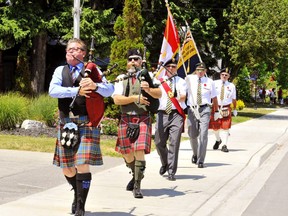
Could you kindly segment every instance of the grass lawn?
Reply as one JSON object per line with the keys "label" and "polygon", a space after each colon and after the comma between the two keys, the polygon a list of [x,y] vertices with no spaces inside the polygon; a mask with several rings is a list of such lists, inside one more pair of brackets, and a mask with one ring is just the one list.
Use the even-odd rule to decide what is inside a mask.
{"label": "grass lawn", "polygon": [[[21,136],[13,135],[4,135],[0,134],[0,149],[4,149],[23,150],[31,151],[48,152],[53,153],[54,151],[56,138],[40,137]],[[258,118],[264,115],[275,111],[276,106],[262,105],[258,105],[257,108],[248,105],[247,107],[240,111],[238,111],[238,116],[232,118],[233,124],[241,123],[242,122],[247,121],[254,118]],[[122,157],[113,149],[115,148],[116,138],[114,137],[105,137],[106,138],[101,137],[101,148],[103,156]],[[155,148],[154,142],[152,140],[152,150],[156,149]],[[182,139],[187,139],[186,137]]]}
{"label": "grass lawn", "polygon": [[235,124],[243,122],[250,120],[254,118],[258,118],[264,115],[271,113],[271,112],[275,111],[275,109],[267,108],[256,108],[258,109],[252,108],[244,108],[243,110],[239,111],[238,110],[238,115],[236,117],[232,117],[232,124]]}

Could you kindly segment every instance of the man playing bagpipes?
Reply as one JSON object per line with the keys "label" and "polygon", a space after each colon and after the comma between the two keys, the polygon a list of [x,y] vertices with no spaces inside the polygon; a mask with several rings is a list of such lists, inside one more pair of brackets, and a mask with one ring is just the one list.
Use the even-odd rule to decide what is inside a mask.
{"label": "man playing bagpipes", "polygon": [[151,148],[152,126],[152,118],[147,106],[151,105],[147,97],[140,92],[144,91],[154,98],[161,98],[161,92],[160,88],[154,88],[149,86],[148,82],[142,79],[142,71],[146,76],[147,74],[146,68],[140,68],[143,62],[142,55],[138,49],[132,49],[128,51],[127,67],[128,75],[122,74],[117,77],[118,82],[115,85],[115,91],[112,96],[116,105],[120,105],[121,111],[121,118],[118,130],[118,137],[116,145],[116,151],[122,154],[128,168],[132,170],[133,177],[125,189],[132,191],[135,198],[144,198],[140,188],[141,182],[144,176],[144,171],[146,166],[145,155],[150,153]]}
{"label": "man playing bagpipes", "polygon": [[114,90],[114,86],[106,82],[102,82],[101,76],[94,63],[89,62],[85,65],[83,60],[87,52],[87,48],[84,42],[79,39],[75,38],[68,41],[66,51],[66,57],[67,65],[57,67],[54,72],[49,89],[49,95],[54,98],[58,98],[59,120],[58,135],[53,162],[54,165],[61,167],[68,182],[72,185],[74,192],[74,200],[72,204],[72,213],[78,216],[83,216],[85,213],[85,203],[89,190],[92,177],[90,172],[89,165],[102,165],[103,163],[100,145],[100,129],[98,126],[104,113],[104,104],[103,97],[107,97],[111,96]]}

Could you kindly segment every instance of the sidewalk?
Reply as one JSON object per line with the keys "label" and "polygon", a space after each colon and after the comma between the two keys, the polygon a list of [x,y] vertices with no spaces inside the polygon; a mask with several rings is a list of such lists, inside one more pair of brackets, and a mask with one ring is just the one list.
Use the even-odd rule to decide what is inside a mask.
{"label": "sidewalk", "polygon": [[[181,143],[179,155],[179,164],[175,182],[166,180],[167,174],[162,177],[159,175],[160,161],[159,157],[155,151],[146,157],[147,164],[145,172],[145,177],[142,182],[142,191],[144,195],[144,199],[135,199],[131,192],[125,190],[126,185],[131,178],[129,171],[124,164],[119,166],[102,171],[93,175],[93,179],[86,205],[86,216],[126,216],[130,215],[141,216],[159,216],[220,215],[224,215],[216,213],[222,208],[226,208],[223,204],[241,186],[241,182],[249,177],[269,156],[277,147],[288,143],[287,121],[288,119],[288,109],[278,109],[278,110],[263,117],[232,126],[228,144],[229,153],[224,153],[219,150],[216,151],[212,149],[215,139],[213,135],[209,135],[208,149],[203,170],[196,167],[196,165],[191,163],[192,151],[188,140]],[[0,205],[1,216],[10,216],[14,215],[29,216],[60,216],[71,215],[70,211],[73,195],[68,184],[64,184],[57,187],[8,203]],[[228,215],[239,215],[232,211]]]}

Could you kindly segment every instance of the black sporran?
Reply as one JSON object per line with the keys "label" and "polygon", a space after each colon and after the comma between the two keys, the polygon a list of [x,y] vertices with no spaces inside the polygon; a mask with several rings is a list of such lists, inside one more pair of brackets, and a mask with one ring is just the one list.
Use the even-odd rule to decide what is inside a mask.
{"label": "black sporran", "polygon": [[75,123],[69,122],[71,123],[66,123],[60,130],[60,142],[63,147],[69,149],[74,148],[78,148],[78,146],[80,142],[80,136],[79,132],[78,127]]}
{"label": "black sporran", "polygon": [[127,129],[126,134],[127,137],[133,140],[136,140],[138,138],[140,131],[140,127],[138,122],[134,123],[130,122],[129,121]]}

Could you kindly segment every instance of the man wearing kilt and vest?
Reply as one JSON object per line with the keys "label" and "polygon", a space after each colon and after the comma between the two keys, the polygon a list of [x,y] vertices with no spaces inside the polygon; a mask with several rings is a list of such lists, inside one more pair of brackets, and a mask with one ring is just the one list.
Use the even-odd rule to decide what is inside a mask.
{"label": "man wearing kilt and vest", "polygon": [[[223,145],[221,149],[221,151],[225,152],[229,152],[227,145],[229,134],[229,130],[231,127],[232,117],[231,110],[232,112],[231,105],[232,103],[234,108],[233,113],[234,116],[237,116],[236,103],[237,105],[236,96],[236,89],[234,84],[228,81],[230,77],[230,72],[228,68],[225,68],[220,71],[220,79],[214,81],[216,90],[217,92],[217,97],[219,108],[220,115],[219,119],[215,121],[213,117],[214,115],[214,110],[212,110],[212,114],[210,120],[209,129],[213,129],[216,137],[216,141],[213,147],[214,151],[218,149],[220,144],[223,143]],[[220,133],[220,129],[222,129],[222,138],[221,140]]]}
{"label": "man wearing kilt and vest", "polygon": [[[66,58],[67,64],[56,68],[49,86],[49,95],[54,98],[58,98],[59,119],[58,130],[58,135],[53,162],[53,164],[62,168],[63,173],[69,184],[73,187],[74,193],[74,200],[72,204],[72,213],[77,216],[81,216],[85,215],[85,204],[89,189],[92,177],[90,172],[89,165],[101,165],[103,164],[100,146],[100,129],[98,126],[104,113],[104,104],[103,97],[107,97],[111,96],[114,90],[114,86],[102,81],[102,77],[95,64],[90,62],[85,66],[83,60],[87,52],[87,48],[84,42],[79,39],[75,38],[68,41],[66,49]],[[91,78],[85,75],[88,69],[91,73]],[[97,102],[97,107],[90,103],[92,101]],[[88,103],[91,109],[87,109]],[[92,116],[98,116],[94,120]]]}
{"label": "man wearing kilt and vest", "polygon": [[151,113],[146,109],[150,104],[147,98],[142,95],[140,90],[143,90],[154,98],[161,98],[161,92],[160,88],[150,88],[148,82],[144,81],[141,81],[141,75],[142,55],[138,49],[130,49],[128,53],[127,69],[128,73],[126,74],[119,75],[116,80],[118,80],[115,85],[115,90],[112,96],[116,105],[120,105],[121,113],[121,118],[118,130],[118,137],[115,150],[120,153],[121,153],[125,161],[127,167],[131,169],[133,177],[126,187],[127,190],[132,191],[135,198],[143,198],[143,195],[141,191],[141,181],[144,176],[144,172],[146,165],[145,154],[150,154],[152,133],[152,122]]}

